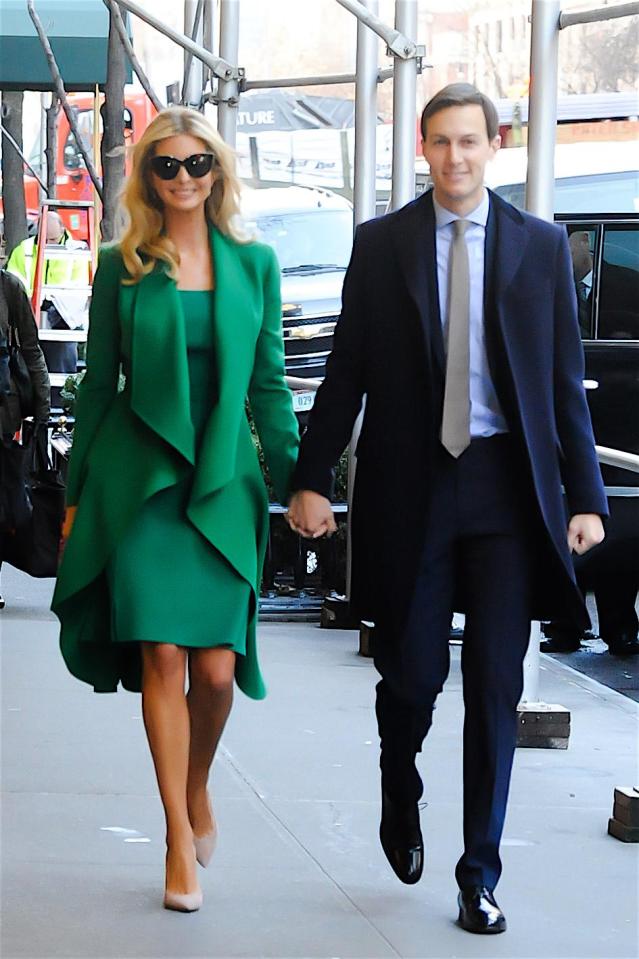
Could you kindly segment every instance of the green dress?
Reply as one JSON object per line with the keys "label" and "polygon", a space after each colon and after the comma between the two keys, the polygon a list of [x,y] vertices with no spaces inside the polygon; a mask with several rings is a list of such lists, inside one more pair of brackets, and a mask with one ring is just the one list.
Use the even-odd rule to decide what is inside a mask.
{"label": "green dress", "polygon": [[[244,656],[249,612],[250,586],[190,521],[186,512],[192,488],[194,468],[185,478],[148,499],[114,552],[107,569],[111,599],[112,639],[116,642],[165,642],[187,647],[225,646]],[[213,291],[179,291],[184,315],[190,391],[190,412],[198,448],[216,396],[213,314]]]}
{"label": "green dress", "polygon": [[[204,629],[204,644],[229,643],[246,654],[236,656],[235,675],[239,689],[258,700],[267,693],[259,665],[256,634],[260,580],[269,531],[268,500],[245,408],[248,398],[278,499],[286,503],[298,447],[298,428],[286,382],[281,324],[280,272],[273,250],[264,244],[238,242],[210,225],[210,243],[216,278],[215,296],[209,303],[213,347],[204,363],[204,390],[198,388],[200,363],[187,349],[185,310],[204,293],[181,293],[162,262],[136,283],[130,283],[119,247],[102,248],[94,281],[87,348],[87,371],[78,393],[73,445],[67,480],[67,504],[78,508],[60,567],[52,607],[61,622],[60,648],[69,671],[99,693],[141,689],[140,642],[125,639],[144,638],[193,643],[193,630],[182,623],[198,619],[196,630]],[[242,639],[233,624],[236,614],[247,625]],[[160,548],[150,549],[146,536],[155,536]],[[128,561],[129,576],[117,568]],[[132,537],[135,530],[142,530],[137,544]],[[142,528],[139,516],[151,518]],[[191,527],[206,541],[203,547]],[[184,599],[186,610],[174,607]]]}

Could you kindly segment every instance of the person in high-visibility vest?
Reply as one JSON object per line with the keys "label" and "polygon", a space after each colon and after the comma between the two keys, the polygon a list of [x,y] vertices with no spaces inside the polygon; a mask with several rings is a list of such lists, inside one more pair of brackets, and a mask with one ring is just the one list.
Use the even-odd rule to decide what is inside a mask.
{"label": "person in high-visibility vest", "polygon": [[[84,257],[76,259],[67,255],[59,258],[47,256],[44,262],[43,285],[70,287],[88,285],[88,262]],[[36,264],[36,237],[28,237],[13,249],[5,268],[19,278],[30,296],[32,295]],[[57,244],[64,246],[67,251],[75,249],[83,250],[87,247],[83,242],[74,240],[67,230],[58,212],[50,211],[47,216],[47,246]]]}
{"label": "person in high-visibility vest", "polygon": [[[85,255],[75,258],[67,254],[58,258],[47,253],[43,263],[42,286],[69,288],[85,286],[89,284],[88,262]],[[29,296],[32,297],[37,257],[36,237],[29,237],[13,249],[5,268],[21,280]],[[49,371],[57,373],[76,373],[78,360],[78,347],[76,342],[51,342],[43,340],[42,348]],[[58,244],[67,250],[86,251],[86,243],[72,239],[57,211],[49,211],[47,217],[46,247]],[[69,329],[67,323],[51,300],[45,298],[40,307],[48,314],[48,326],[52,329]],[[57,407],[60,403],[60,387],[52,387],[52,404]]]}

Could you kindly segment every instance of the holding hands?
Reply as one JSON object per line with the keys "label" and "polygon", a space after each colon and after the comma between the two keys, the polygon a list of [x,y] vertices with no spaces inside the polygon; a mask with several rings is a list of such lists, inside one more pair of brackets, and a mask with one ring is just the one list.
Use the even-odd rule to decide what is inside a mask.
{"label": "holding hands", "polygon": [[336,531],[336,525],[330,502],[326,497],[309,490],[300,490],[293,494],[290,501],[286,518],[291,529],[305,538],[317,538],[325,534],[330,535]]}

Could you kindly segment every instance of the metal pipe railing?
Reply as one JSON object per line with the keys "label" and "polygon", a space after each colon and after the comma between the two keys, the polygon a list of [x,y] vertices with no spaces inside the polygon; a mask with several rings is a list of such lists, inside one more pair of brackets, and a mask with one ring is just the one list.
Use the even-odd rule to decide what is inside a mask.
{"label": "metal pipe railing", "polygon": [[623,451],[613,449],[601,446],[595,446],[598,459],[601,464],[618,467],[635,472],[639,472],[639,455]]}
{"label": "metal pipe railing", "polygon": [[[265,80],[245,81],[242,88],[242,92],[258,89],[273,89],[289,87],[335,84],[351,84],[357,82],[358,73],[341,74],[341,73],[318,76],[280,78],[271,80]],[[381,83],[393,77],[394,69],[391,67],[375,70],[376,83]]]}
{"label": "metal pipe railing", "polygon": [[223,81],[237,80],[244,75],[243,71],[234,64],[226,61],[221,57],[217,57],[190,38],[177,31],[143,8],[133,0],[116,0],[119,6],[140,19],[176,43],[206,65],[216,77]]}
{"label": "metal pipe railing", "polygon": [[639,14],[639,2],[628,2],[610,6],[604,6],[586,11],[582,11],[561,13],[559,19],[559,28],[562,29],[575,25],[596,22],[618,18],[631,16]]}
{"label": "metal pipe railing", "polygon": [[[375,11],[357,0],[336,0],[339,4],[353,14],[358,20],[375,33],[386,43],[389,50],[393,56],[403,59],[412,59],[419,55],[418,47],[412,38],[415,34],[415,30],[405,30],[405,25],[396,21],[394,29],[379,19]],[[415,9],[415,25],[416,23],[417,13]]]}

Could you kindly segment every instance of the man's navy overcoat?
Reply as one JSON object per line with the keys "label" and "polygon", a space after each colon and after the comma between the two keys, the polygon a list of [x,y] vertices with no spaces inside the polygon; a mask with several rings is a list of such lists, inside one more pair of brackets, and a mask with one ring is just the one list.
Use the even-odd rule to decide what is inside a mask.
{"label": "man's navy overcoat", "polygon": [[[353,557],[352,601],[362,617],[395,624],[399,631],[414,584],[416,570],[423,545],[433,450],[439,441],[445,362],[437,283],[434,210],[430,191],[392,214],[364,223],[358,228],[343,291],[343,307],[323,385],[319,388],[292,485],[329,495],[333,467],[348,442],[364,396],[365,412],[357,450],[357,466],[352,515]],[[582,381],[584,370],[569,249],[564,229],[521,212],[491,192],[485,256],[485,334],[489,363],[502,408],[520,453],[521,482],[531,491],[531,549],[536,550],[535,618],[567,616],[586,625],[589,619],[576,583],[566,538],[567,513],[608,513]],[[455,607],[463,609],[463,584]]]}

